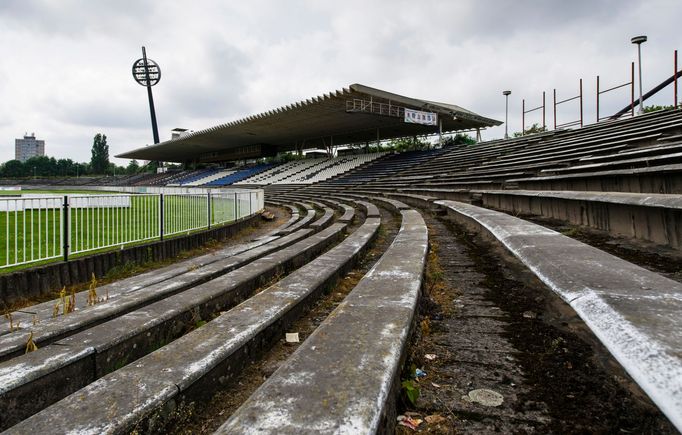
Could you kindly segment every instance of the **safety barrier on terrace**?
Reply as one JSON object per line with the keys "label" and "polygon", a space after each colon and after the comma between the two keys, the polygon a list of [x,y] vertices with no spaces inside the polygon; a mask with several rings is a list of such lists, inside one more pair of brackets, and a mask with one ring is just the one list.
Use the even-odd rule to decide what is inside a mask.
{"label": "safety barrier on terrace", "polygon": [[67,261],[71,255],[147,241],[209,228],[246,217],[263,209],[264,196],[262,190],[211,190],[201,189],[190,190],[186,189],[165,189],[152,193],[121,193],[111,194],[35,195],[10,198],[0,198],[0,269],[47,260],[61,258]]}

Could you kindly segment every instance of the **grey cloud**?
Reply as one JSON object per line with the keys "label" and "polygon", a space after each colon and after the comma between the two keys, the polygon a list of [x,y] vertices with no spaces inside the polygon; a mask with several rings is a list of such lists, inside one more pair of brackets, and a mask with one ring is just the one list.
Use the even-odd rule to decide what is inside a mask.
{"label": "grey cloud", "polygon": [[[150,1],[3,0],[0,4],[0,147],[0,160],[11,158],[13,138],[27,129],[39,131],[56,157],[87,158],[94,132],[106,130],[113,154],[151,142],[146,92],[130,77],[130,65],[139,55],[140,45],[147,45],[151,57],[160,63],[164,76],[154,91],[162,139],[172,127],[203,128],[327,92],[357,82],[400,93],[458,104],[492,118],[504,119],[502,89],[513,89],[510,105],[510,131],[520,130],[521,98],[537,104],[542,91],[557,88],[561,96],[574,92],[579,76],[585,79],[585,117],[593,118],[594,77],[600,73],[609,84],[625,79],[625,71],[634,55],[629,38],[634,31],[651,35],[645,50],[645,85],[652,86],[670,72],[672,48],[681,48],[678,30],[682,7],[680,0],[620,1],[492,1],[367,1],[321,2],[312,0],[227,2],[217,0],[160,2]],[[622,98],[616,95],[605,104],[605,110],[614,111],[622,106]],[[487,138],[502,136],[503,127],[485,132]],[[667,103],[668,93],[651,102]],[[570,117],[574,113],[568,108],[561,114]]]}

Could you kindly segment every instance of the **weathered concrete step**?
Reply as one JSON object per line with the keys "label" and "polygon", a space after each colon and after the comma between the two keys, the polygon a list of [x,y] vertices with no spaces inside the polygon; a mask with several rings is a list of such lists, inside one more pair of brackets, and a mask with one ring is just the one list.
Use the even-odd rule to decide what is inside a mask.
{"label": "weathered concrete step", "polygon": [[323,228],[328,225],[333,221],[334,215],[334,210],[326,206],[321,205],[320,209],[323,211],[323,215],[319,218],[310,224],[311,227],[316,228]]}
{"label": "weathered concrete step", "polygon": [[[326,198],[319,198],[320,194],[318,193],[313,194],[309,192],[305,191],[300,193],[298,197],[305,198],[314,198],[318,199],[323,203],[330,204],[334,206],[343,210],[343,214],[336,221],[343,222],[351,222],[355,214],[355,209],[352,207],[346,204]],[[313,202],[312,200],[309,202]]]}
{"label": "weathered concrete step", "polygon": [[278,234],[289,234],[307,225],[315,218],[316,214],[315,210],[311,207],[307,209],[307,213],[304,217],[294,224],[280,231]]}
{"label": "weathered concrete step", "polygon": [[[120,433],[128,431],[142,420],[146,419],[156,410],[179,406],[207,396],[229,380],[245,364],[281,337],[284,330],[317,295],[331,286],[339,276],[349,270],[376,235],[380,222],[379,218],[369,218],[353,233],[338,245],[277,283],[203,326],[129,365],[98,380],[41,412],[9,429],[7,433],[45,432],[74,433]],[[152,426],[146,428],[151,432],[155,431]],[[153,418],[147,422],[153,424]]]}
{"label": "weathered concrete step", "polygon": [[[159,284],[170,280],[186,273],[190,270],[195,270],[242,253],[276,240],[278,236],[266,236],[256,240],[222,249],[214,252],[190,259],[101,286],[96,288],[99,296],[109,295],[110,299],[115,298],[122,294],[129,293],[154,284]],[[23,308],[12,313],[13,322],[20,325],[19,331],[32,330],[34,320],[40,322],[52,318],[55,305],[59,302],[59,298],[51,301]],[[86,304],[88,291],[76,293],[76,300],[81,303],[78,309],[88,309]],[[0,331],[0,336],[10,333],[9,328]]]}
{"label": "weathered concrete step", "polygon": [[678,429],[682,429],[682,315],[682,284],[664,277],[561,234],[524,220],[503,213],[453,201],[436,201],[456,220],[497,240],[540,280],[569,304],[623,367]]}
{"label": "weathered concrete step", "polygon": [[376,202],[377,201],[385,203],[398,210],[408,210],[412,208],[403,202],[394,199],[388,198],[381,196],[381,192],[374,192],[368,191],[365,193],[346,193],[345,195],[349,197],[355,198],[366,199]]}
{"label": "weathered concrete step", "polygon": [[334,211],[326,205],[318,201],[311,199],[311,197],[301,194],[300,195],[297,191],[296,195],[289,194],[281,196],[286,199],[290,199],[296,203],[306,206],[312,205],[323,211],[323,215],[314,222],[309,225],[312,227],[323,227],[332,221],[334,215]]}
{"label": "weathered concrete step", "polygon": [[[311,233],[313,229],[303,229],[287,236],[282,237],[230,257],[219,260],[197,269],[189,268],[182,274],[171,279],[137,289],[133,291],[109,295],[109,300],[90,307],[86,307],[72,313],[54,318],[48,318],[35,325],[27,325],[32,332],[34,341],[40,347],[51,342],[88,327],[128,312],[223,275],[249,262],[296,242]],[[25,330],[0,336],[0,361],[5,361],[15,356],[23,354],[29,332]]]}
{"label": "weathered concrete step", "polygon": [[348,223],[352,221],[355,215],[355,209],[352,207],[344,203],[332,200],[327,198],[324,198],[320,200],[343,210],[342,214],[337,220],[340,222],[344,222]]}
{"label": "weathered concrete step", "polygon": [[[247,297],[260,285],[276,275],[298,267],[325,250],[329,245],[341,238],[345,224],[337,224],[291,246],[254,261],[228,274],[137,310],[90,328],[33,352],[0,364],[0,428],[4,428],[42,409],[37,407],[38,401],[31,401],[29,397],[40,397],[40,405],[53,403],[93,381],[145,355],[149,352],[175,339],[203,319],[208,319],[216,313],[228,309]],[[79,357],[69,356],[76,353]]]}
{"label": "weathered concrete step", "polygon": [[364,201],[359,200],[355,198],[352,198],[344,196],[329,196],[332,198],[342,201],[358,204],[364,208],[366,212],[366,217],[379,217],[380,215],[379,209],[374,204]]}
{"label": "weathered concrete step", "polygon": [[299,348],[230,418],[216,433],[266,433],[289,434],[324,433],[362,433],[391,432],[396,420],[394,399],[399,385],[399,373],[415,317],[415,312],[420,292],[428,242],[428,232],[423,219],[416,210],[401,211],[403,218],[400,231],[389,248],[341,304]]}
{"label": "weathered concrete step", "polygon": [[300,214],[298,208],[292,205],[266,198],[265,202],[277,205],[288,209],[291,215],[289,219],[285,224],[270,232],[265,236],[278,235],[279,234],[293,225],[299,220]]}

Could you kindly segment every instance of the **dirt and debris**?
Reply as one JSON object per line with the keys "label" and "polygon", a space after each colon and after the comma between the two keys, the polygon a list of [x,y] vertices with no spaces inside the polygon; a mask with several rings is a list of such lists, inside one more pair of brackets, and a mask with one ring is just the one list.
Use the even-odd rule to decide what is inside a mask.
{"label": "dirt and debris", "polygon": [[[557,304],[558,298],[546,289],[531,287],[518,280],[515,268],[503,262],[500,249],[483,241],[443,218],[423,214],[429,227],[430,249],[424,297],[420,305],[420,327],[416,328],[403,374],[404,378],[412,377],[419,387],[419,397],[414,406],[401,395],[398,413],[425,420],[416,430],[396,425],[396,434],[421,433],[621,433],[656,434],[676,433],[674,428],[589,333],[582,322]],[[414,379],[414,366],[428,373],[427,377]],[[430,415],[443,416],[436,423],[425,418]],[[438,355],[433,360],[426,355]]]}

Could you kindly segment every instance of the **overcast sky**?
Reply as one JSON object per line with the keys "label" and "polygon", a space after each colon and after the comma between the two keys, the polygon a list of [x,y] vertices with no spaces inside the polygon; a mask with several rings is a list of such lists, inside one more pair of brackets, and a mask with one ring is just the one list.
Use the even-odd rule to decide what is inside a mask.
{"label": "overcast sky", "polygon": [[[636,49],[628,40],[643,33],[650,39],[643,47],[644,92],[672,74],[673,49],[682,49],[682,0],[610,1],[557,0],[329,1],[244,1],[204,0],[180,1],[0,0],[0,161],[14,159],[14,139],[30,131],[46,141],[47,155],[89,162],[92,138],[98,131],[107,135],[112,155],[153,142],[145,90],[131,76],[131,63],[141,56],[140,47],[145,44],[149,56],[161,65],[163,76],[154,91],[161,141],[168,139],[172,128],[202,129],[356,83],[415,97],[453,103],[489,117],[504,120],[504,89],[511,89],[509,132],[521,130],[521,98],[530,106],[539,105],[545,89],[549,106],[553,87],[562,99],[577,94],[579,77],[584,79],[585,118],[594,121],[596,75],[601,75],[603,87],[629,81],[629,64],[636,59]],[[627,90],[604,97],[603,112],[614,112],[629,102]],[[559,122],[578,119],[577,104],[559,111]],[[672,105],[672,86],[650,102]],[[504,127],[484,131],[484,140],[503,136]]]}

